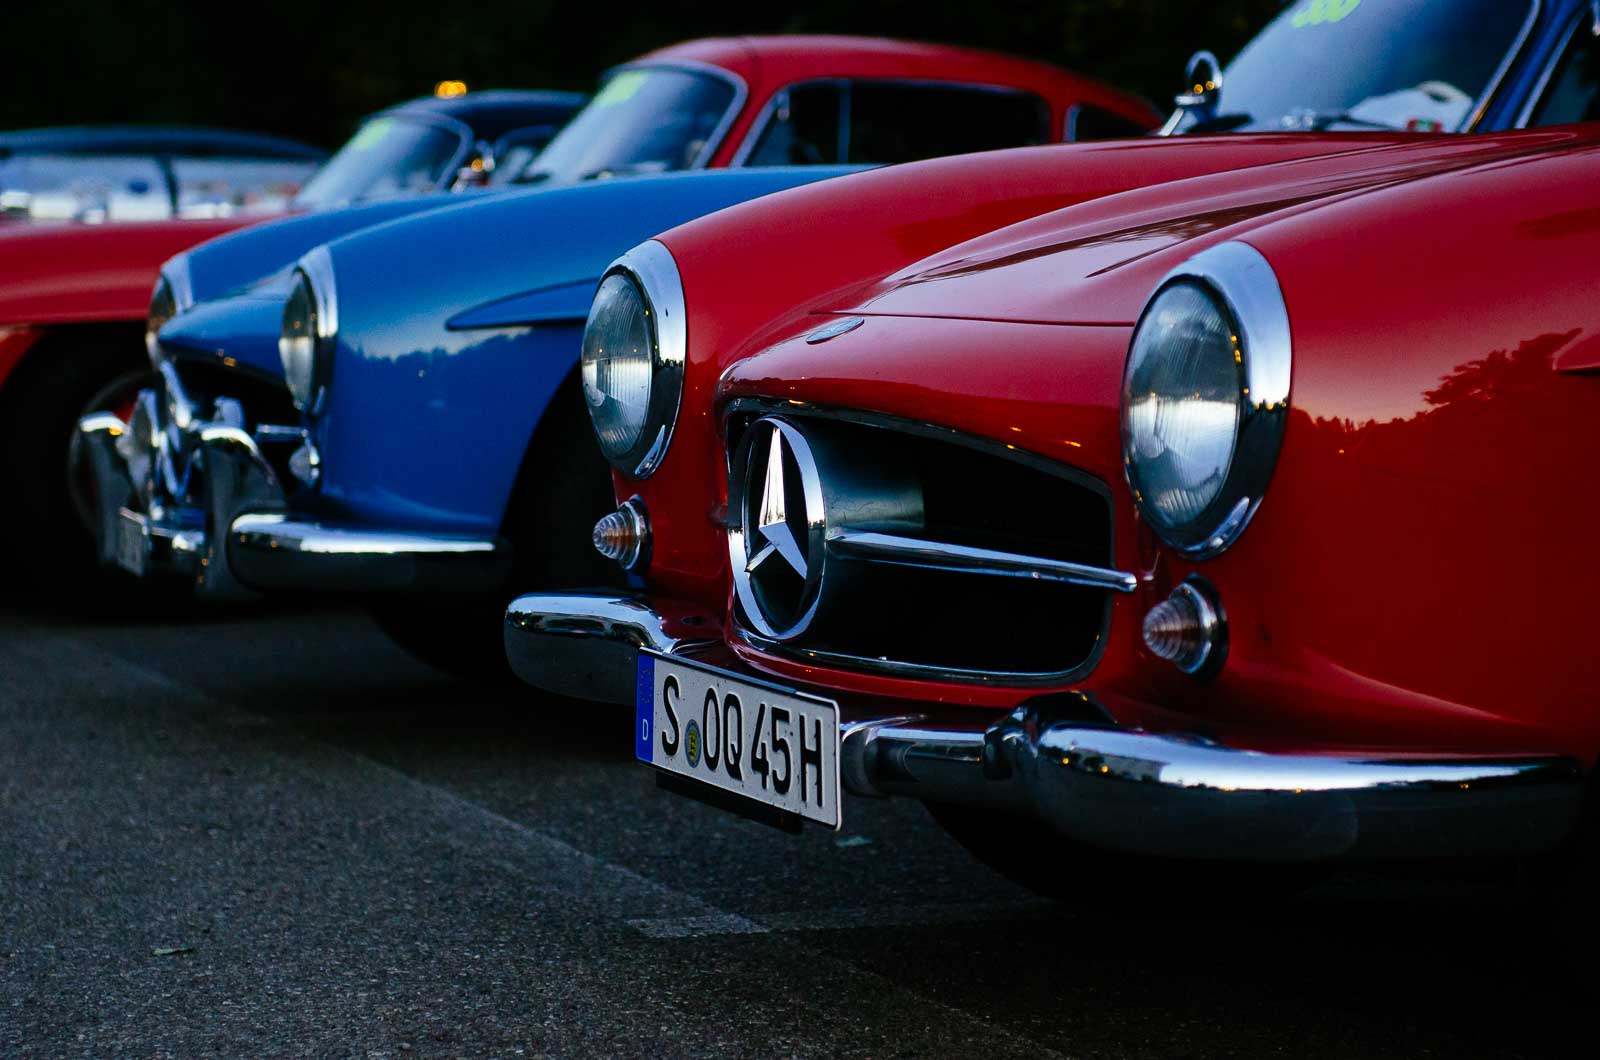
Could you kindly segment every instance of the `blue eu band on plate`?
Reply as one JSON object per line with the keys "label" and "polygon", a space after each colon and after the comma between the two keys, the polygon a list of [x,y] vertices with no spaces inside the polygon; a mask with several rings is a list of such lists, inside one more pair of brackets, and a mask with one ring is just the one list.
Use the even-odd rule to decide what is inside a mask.
{"label": "blue eu band on plate", "polygon": [[712,668],[640,651],[636,708],[636,758],[661,770],[777,810],[837,828],[841,822],[839,799],[838,710],[833,702],[753,681]]}

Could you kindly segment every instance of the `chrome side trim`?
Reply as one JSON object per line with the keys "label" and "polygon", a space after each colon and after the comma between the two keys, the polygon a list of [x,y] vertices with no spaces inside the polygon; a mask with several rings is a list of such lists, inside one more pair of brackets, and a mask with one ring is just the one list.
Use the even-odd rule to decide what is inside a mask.
{"label": "chrome side trim", "polygon": [[906,566],[1059,582],[1126,593],[1132,593],[1137,586],[1137,577],[1130,573],[1064,561],[875,532],[839,530],[828,535],[828,547],[834,554]]}
{"label": "chrome side trim", "polygon": [[[679,653],[695,645],[709,642],[708,638],[688,639],[671,634],[665,615],[639,599],[618,595],[605,596],[561,593],[533,593],[518,597],[507,607],[503,639],[509,663],[516,674],[530,685],[561,695],[620,704],[634,702],[638,651],[644,647],[663,654]],[[718,627],[706,615],[701,622],[710,633]]]}
{"label": "chrome side trim", "polygon": [[259,590],[377,591],[410,590],[477,592],[491,590],[503,584],[510,572],[510,545],[499,540],[342,527],[293,519],[282,513],[248,511],[233,517],[227,536],[228,562],[241,581]]}
{"label": "chrome side trim", "polygon": [[1474,131],[1528,40],[1539,18],[1542,7],[1542,0],[1531,0],[1528,13],[1519,32],[1466,119],[1457,131],[1462,132]]}

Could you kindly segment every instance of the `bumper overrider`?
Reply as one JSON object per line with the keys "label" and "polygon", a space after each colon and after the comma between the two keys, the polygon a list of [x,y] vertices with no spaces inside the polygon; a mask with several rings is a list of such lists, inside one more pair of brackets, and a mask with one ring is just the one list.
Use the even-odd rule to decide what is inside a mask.
{"label": "bumper overrider", "polygon": [[[1083,711],[1064,712],[1048,698],[998,717],[994,711],[934,704],[908,707],[820,691],[839,705],[841,781],[846,790],[861,797],[904,795],[935,803],[990,807],[1031,815],[1073,841],[1130,853],[1177,858],[1272,862],[1531,854],[1553,850],[1574,833],[1580,815],[1584,780],[1577,762],[1559,756],[1382,758],[1366,754],[1275,754],[1235,749],[1183,733],[1157,733],[1083,721]],[[640,649],[692,659],[747,676],[758,676],[721,643],[719,621],[695,607],[642,596],[538,593],[518,597],[506,611],[507,656],[520,678],[551,692],[617,702],[632,702]]]}
{"label": "bumper overrider", "polygon": [[319,460],[306,431],[267,424],[248,430],[242,405],[228,397],[215,400],[208,419],[189,397],[172,362],[160,362],[161,387],[140,391],[129,422],[104,412],[85,416],[77,427],[92,481],[97,549],[101,561],[144,577],[178,576],[192,579],[200,596],[215,600],[242,600],[270,591],[487,591],[503,583],[510,570],[510,547],[502,540],[375,529],[297,518],[278,470],[262,447],[298,445],[295,461],[314,482]]}

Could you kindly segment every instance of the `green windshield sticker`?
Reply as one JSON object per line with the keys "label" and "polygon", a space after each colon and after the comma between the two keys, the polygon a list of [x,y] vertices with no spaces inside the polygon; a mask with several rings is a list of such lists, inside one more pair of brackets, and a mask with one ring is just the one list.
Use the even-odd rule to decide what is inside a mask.
{"label": "green windshield sticker", "polygon": [[1312,0],[1292,17],[1292,25],[1298,28],[1335,23],[1341,21],[1353,12],[1359,5],[1362,0]]}
{"label": "green windshield sticker", "polygon": [[348,145],[349,149],[358,151],[372,148],[385,138],[394,125],[393,119],[380,118],[368,122],[361,127],[352,138]]}
{"label": "green windshield sticker", "polygon": [[609,80],[593,99],[591,106],[601,107],[619,104],[632,98],[642,87],[647,77],[646,72],[634,70],[621,72]]}

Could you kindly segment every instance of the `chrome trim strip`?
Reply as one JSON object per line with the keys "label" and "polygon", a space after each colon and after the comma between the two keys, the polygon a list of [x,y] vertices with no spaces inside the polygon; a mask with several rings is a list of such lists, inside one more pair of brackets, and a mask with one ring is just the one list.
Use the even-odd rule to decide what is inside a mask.
{"label": "chrome trim strip", "polygon": [[337,337],[339,325],[338,317],[336,276],[330,250],[326,244],[319,244],[300,258],[296,266],[305,273],[310,283],[318,314],[317,338],[323,341],[332,341]]}
{"label": "chrome trim strip", "polygon": [[1529,38],[1541,14],[1542,0],[1532,0],[1527,17],[1506,54],[1467,118],[1457,131],[1462,132],[1474,131]]}
{"label": "chrome trim strip", "polygon": [[[634,703],[638,649],[647,648],[662,654],[677,654],[709,640],[676,637],[667,631],[667,620],[657,609],[636,598],[619,595],[602,596],[560,593],[530,593],[517,598],[506,608],[504,640],[508,660],[515,674],[531,685],[557,694],[612,703]],[[710,633],[718,627],[707,615],[702,622]]]}
{"label": "chrome trim strip", "polygon": [[874,532],[838,530],[828,535],[828,549],[839,555],[905,566],[1058,582],[1127,593],[1134,592],[1138,579],[1131,573],[1053,559]]}
{"label": "chrome trim strip", "polygon": [[1540,75],[1517,117],[1514,127],[1519,129],[1528,128],[1534,113],[1544,100],[1555,71],[1560,65],[1574,37],[1585,21],[1592,19],[1590,12],[1583,11],[1573,18],[1570,26],[1561,34],[1543,68]]}
{"label": "chrome trim strip", "polygon": [[1002,686],[1036,688],[1058,686],[1092,670],[1103,648],[1106,636],[1103,632],[1087,662],[1069,670],[1049,672],[966,669],[935,664],[917,663],[815,649],[771,640],[744,626],[739,626],[739,632],[750,645],[765,652],[792,660],[836,670],[878,674],[902,678],[996,687]]}
{"label": "chrome trim strip", "polygon": [[188,253],[184,252],[169,259],[160,269],[160,275],[166,279],[173,296],[175,309],[174,317],[182,314],[194,305],[193,285]]}

